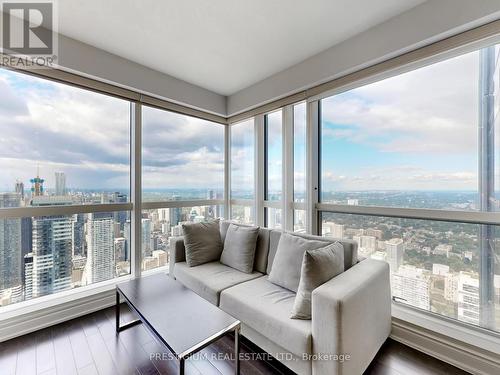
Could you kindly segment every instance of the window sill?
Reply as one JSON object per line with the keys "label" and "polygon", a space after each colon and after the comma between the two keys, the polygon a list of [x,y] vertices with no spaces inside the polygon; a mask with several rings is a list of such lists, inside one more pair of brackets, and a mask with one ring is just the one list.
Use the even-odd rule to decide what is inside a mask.
{"label": "window sill", "polygon": [[393,303],[392,308],[393,324],[398,324],[398,320],[429,331],[439,336],[443,336],[478,348],[493,353],[500,355],[500,347],[499,343],[500,337],[500,333],[466,324],[459,321],[429,312],[424,311],[408,306],[403,305],[399,303]]}

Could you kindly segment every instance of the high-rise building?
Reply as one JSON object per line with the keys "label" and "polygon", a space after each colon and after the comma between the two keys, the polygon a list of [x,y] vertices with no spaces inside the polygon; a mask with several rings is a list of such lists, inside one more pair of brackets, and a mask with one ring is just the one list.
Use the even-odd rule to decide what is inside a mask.
{"label": "high-rise building", "polygon": [[[171,227],[173,227],[179,224],[182,220],[182,208],[178,207],[173,207],[175,208],[170,208],[170,217],[169,219]],[[181,196],[174,196],[173,195],[172,200],[181,200]]]}
{"label": "high-rise building", "polygon": [[126,242],[125,246],[126,246],[125,252],[126,256],[125,260],[128,261],[130,261],[131,248],[131,224],[130,220],[127,220],[124,226],[124,237]]}
{"label": "high-rise building", "polygon": [[[127,220],[128,211],[117,211],[115,212],[114,213],[114,218],[115,222],[119,223],[120,227],[120,231],[124,229],[124,225]],[[114,203],[127,203],[128,199],[128,196],[119,192],[114,192],[116,193],[113,193],[112,199]]]}
{"label": "high-rise building", "polygon": [[464,272],[460,272],[458,276],[457,285],[458,307],[458,320],[477,325],[479,324],[480,312],[479,285],[479,278],[473,274]]}
{"label": "high-rise building", "polygon": [[21,181],[17,180],[16,183],[15,188],[15,192],[21,196],[21,200],[24,200],[25,197],[24,192],[24,183]]}
{"label": "high-rise building", "polygon": [[396,238],[391,239],[385,242],[385,247],[387,255],[387,260],[390,266],[391,273],[395,273],[403,263],[404,249],[404,244],[402,239]]}
{"label": "high-rise building", "polygon": [[64,172],[55,172],[55,195],[58,196],[63,196],[67,194],[66,185],[66,176]]}
{"label": "high-rise building", "polygon": [[43,188],[44,179],[41,179],[39,175],[39,169],[37,172],[37,177],[30,179],[31,185],[32,183],[31,190],[31,194],[32,198],[35,197],[42,196],[44,193],[44,186]]}
{"label": "high-rise building", "polygon": [[28,253],[23,257],[24,269],[24,284],[23,282],[24,290],[24,299],[27,300],[32,298],[33,296],[33,253]]}
{"label": "high-rise building", "polygon": [[[21,219],[17,218],[7,219],[0,219],[0,292],[15,288],[16,290],[22,287],[22,267],[21,260],[22,256],[21,245]],[[18,193],[0,193],[0,207],[3,208],[19,207],[21,203],[21,195]],[[17,302],[17,299],[22,297],[15,293],[10,296],[10,302]]]}
{"label": "high-rise building", "polygon": [[115,257],[116,262],[120,262],[125,261],[127,260],[126,247],[126,242],[125,238],[121,237],[114,239],[114,243]]}
{"label": "high-rise building", "polygon": [[143,256],[150,256],[152,252],[151,243],[151,219],[147,218],[142,218],[142,252]]}
{"label": "high-rise building", "polygon": [[[73,216],[61,215],[56,216],[46,216],[34,217],[32,221],[33,265],[33,297],[38,297],[71,288],[72,258],[73,220]],[[34,206],[63,205],[68,205],[72,202],[70,197],[52,197],[39,195],[35,195],[30,203]]]}
{"label": "high-rise building", "polygon": [[90,284],[112,279],[115,274],[115,254],[113,232],[113,221],[114,223],[113,213],[90,213],[87,222],[87,232],[86,236],[87,242],[87,256],[86,273],[87,283]]}
{"label": "high-rise building", "polygon": [[85,221],[85,215],[81,213],[73,215],[72,226],[73,226],[72,231],[72,253],[73,257],[80,256],[85,256],[85,227],[84,229]]}
{"label": "high-rise building", "polygon": [[344,225],[339,224],[332,222],[327,222],[323,224],[323,225],[325,229],[325,233],[327,236],[339,239],[344,239]]}
{"label": "high-rise building", "polygon": [[397,300],[425,310],[430,310],[430,285],[431,283],[429,271],[409,265],[400,266],[400,267],[392,276],[392,285],[393,297]]}

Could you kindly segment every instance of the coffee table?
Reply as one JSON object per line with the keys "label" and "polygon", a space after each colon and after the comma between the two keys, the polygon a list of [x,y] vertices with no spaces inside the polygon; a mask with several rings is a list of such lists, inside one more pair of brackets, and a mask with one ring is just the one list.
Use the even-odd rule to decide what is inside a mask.
{"label": "coffee table", "polygon": [[[234,332],[235,342],[235,373],[239,375],[239,334],[241,325],[239,321],[185,287],[165,274],[157,274],[120,283],[116,287],[116,333],[133,326],[142,323],[179,361],[180,374],[184,374],[185,366],[185,360],[230,332]],[[121,296],[138,318],[121,326],[120,322],[120,304]]]}

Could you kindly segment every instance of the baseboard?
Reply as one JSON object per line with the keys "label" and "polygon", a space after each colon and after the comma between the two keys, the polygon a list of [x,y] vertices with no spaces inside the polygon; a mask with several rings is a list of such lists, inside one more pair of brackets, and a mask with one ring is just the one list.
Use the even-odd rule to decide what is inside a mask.
{"label": "baseboard", "polygon": [[[397,318],[393,318],[391,338],[408,346],[444,361],[473,374],[488,375],[497,375],[500,367],[500,355],[492,352],[422,327]],[[115,304],[115,293],[114,289],[86,296],[25,314],[19,315],[0,321],[0,342],[4,341],[45,328],[72,319],[106,308]]]}
{"label": "baseboard", "polygon": [[4,341],[26,334],[69,320],[100,310],[115,304],[115,290],[109,290],[89,296],[83,297],[26,314],[18,315],[0,322],[0,342]]}
{"label": "baseboard", "polygon": [[500,367],[500,356],[490,351],[484,350],[433,331],[420,327],[399,319],[393,318],[391,338],[406,345],[473,374],[488,375],[497,375]]}

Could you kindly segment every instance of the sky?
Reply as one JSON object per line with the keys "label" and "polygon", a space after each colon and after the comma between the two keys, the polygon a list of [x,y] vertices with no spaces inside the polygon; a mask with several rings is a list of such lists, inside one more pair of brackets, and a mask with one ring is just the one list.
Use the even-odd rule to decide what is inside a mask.
{"label": "sky", "polygon": [[[129,102],[69,86],[6,70],[0,70],[0,91],[2,95],[0,102],[0,191],[13,191],[16,180],[24,181],[26,189],[30,186],[29,179],[35,176],[39,165],[40,176],[46,180],[46,188],[54,188],[55,183],[54,172],[59,171],[66,172],[67,187],[78,189],[115,189],[126,191],[129,187],[130,163],[130,147]],[[143,106],[143,188],[223,188],[223,148],[224,132],[223,125]]]}
{"label": "sky", "polygon": [[[324,191],[409,190],[477,190],[478,170],[479,67],[479,52],[474,52],[377,82],[324,99],[321,104],[322,116],[322,187]],[[498,92],[498,80],[495,87]]]}
{"label": "sky", "polygon": [[[358,88],[321,100],[321,145],[322,191],[403,190],[477,190],[479,91],[479,52],[464,55]],[[12,191],[16,180],[22,180],[29,189],[29,179],[36,175],[37,165],[48,189],[54,188],[54,172],[66,172],[68,188],[128,190],[130,169],[129,103],[123,100],[1,69],[0,75],[0,191]],[[222,189],[224,174],[223,152],[224,126],[206,121],[144,106],[143,114],[143,189],[179,188]],[[253,121],[249,120],[231,127],[232,190],[253,191]],[[279,191],[281,187],[282,150],[281,115],[279,111],[268,115],[269,165],[269,191]],[[294,157],[296,190],[303,190],[305,171],[305,104],[295,105],[295,126]],[[496,91],[500,85],[496,68]],[[500,100],[495,100],[498,113]],[[498,166],[500,157],[496,155]]]}

